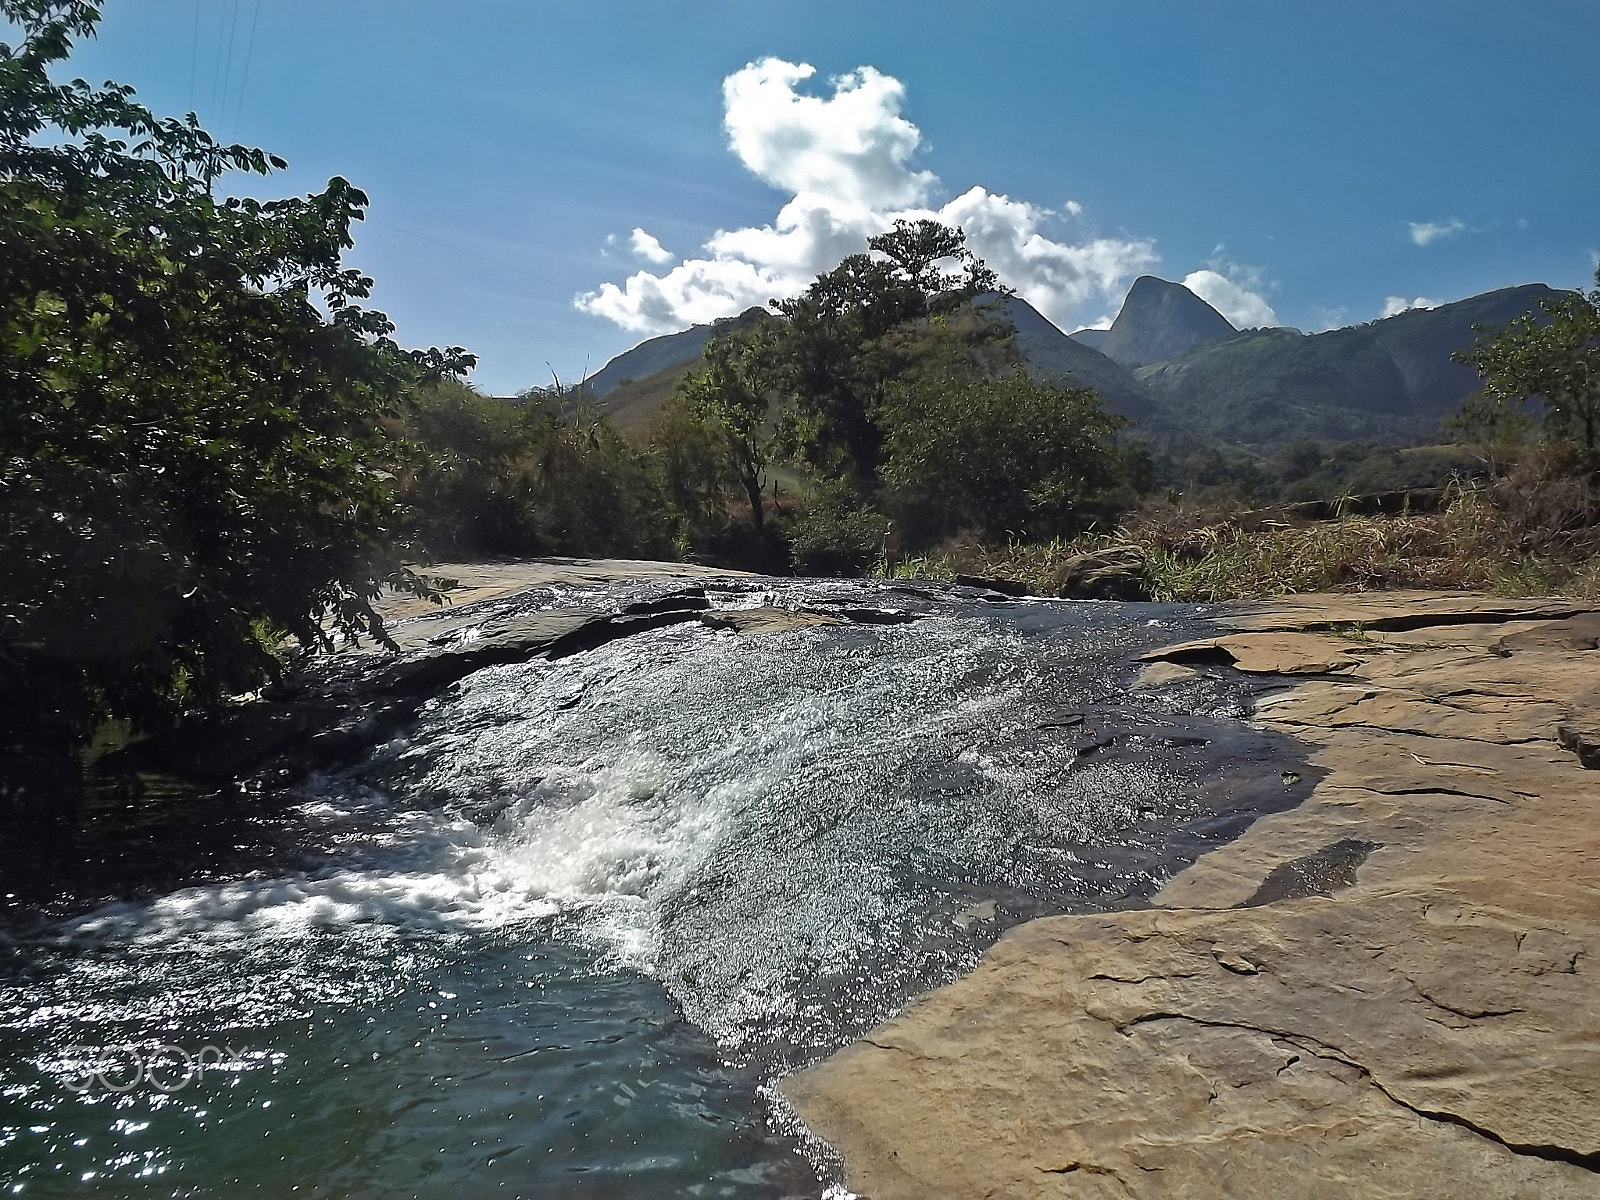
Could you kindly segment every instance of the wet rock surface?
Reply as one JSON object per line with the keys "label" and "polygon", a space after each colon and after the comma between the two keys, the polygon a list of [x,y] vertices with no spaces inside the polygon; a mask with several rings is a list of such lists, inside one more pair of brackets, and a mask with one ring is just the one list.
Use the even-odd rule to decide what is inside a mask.
{"label": "wet rock surface", "polygon": [[[1310,672],[1300,683],[1258,703],[1259,724],[1306,741],[1323,775],[1306,804],[1264,818],[1169,881],[1151,910],[1038,920],[1011,931],[974,971],[783,1086],[811,1128],[843,1152],[851,1188],[864,1197],[1245,1196],[1600,1196],[1600,993],[1592,977],[1600,940],[1600,784],[1584,764],[1600,653],[1586,648],[1595,618],[1582,603],[1395,593],[1301,598],[1231,609],[1232,633],[1204,648],[1249,669]],[[1145,690],[1189,686],[1177,663],[1154,654]]]}
{"label": "wet rock surface", "polygon": [[[1265,813],[1308,795],[1311,776],[1291,786],[1281,767],[1300,763],[1301,751],[1289,738],[1263,736],[1239,723],[1253,693],[1275,686],[1270,677],[1239,675],[1223,660],[1179,669],[1184,679],[1155,696],[1127,689],[1136,656],[1167,639],[1218,633],[1204,607],[1022,601],[982,588],[941,583],[779,580],[666,564],[544,562],[440,565],[435,572],[463,580],[464,603],[421,605],[397,596],[383,607],[398,654],[367,644],[314,660],[259,697],[186,721],[173,733],[144,741],[104,760],[119,788],[95,796],[80,820],[20,857],[0,912],[48,899],[64,909],[255,871],[293,869],[296,828],[288,798],[308,772],[342,771],[378,747],[407,738],[429,706],[457,694],[485,671],[543,667],[615,650],[647,666],[672,639],[714,632],[735,637],[756,661],[801,633],[836,639],[846,662],[867,652],[879,636],[904,626],[914,647],[940,640],[935,628],[948,619],[995,621],[1033,647],[1006,671],[1047,670],[1027,697],[1047,711],[1072,695],[1105,693],[1101,705],[1033,729],[1023,712],[1011,713],[1027,734],[1006,752],[1031,760],[1063,760],[1087,772],[1145,771],[1161,760],[1186,773],[1203,761],[1207,781],[1192,797],[1170,796],[1141,816],[1139,838],[1160,841],[1178,858],[1150,868],[1158,879]],[[1183,806],[1193,799],[1195,824],[1173,833],[1166,800]],[[969,680],[972,699],[995,681],[980,671]],[[1018,910],[1000,925],[1040,914]],[[1128,801],[1126,788],[1113,787],[1115,800]],[[1138,902],[1149,896],[1148,872]]]}
{"label": "wet rock surface", "polygon": [[[704,585],[662,572],[648,577],[638,600],[568,607],[550,587],[491,593],[461,605],[416,611],[409,599],[392,605],[390,634],[399,649],[395,654],[376,653],[378,646],[348,647],[329,660],[314,660],[256,698],[219,712],[196,715],[168,735],[144,741],[108,760],[108,767],[160,772],[205,783],[259,775],[282,781],[351,759],[411,719],[426,700],[483,668],[544,658],[554,660],[669,625],[692,622],[749,636],[825,624],[880,623],[914,619],[912,614],[842,607],[829,613],[768,605],[714,612]],[[748,590],[747,576],[710,577],[726,596]],[[610,585],[610,576],[590,571],[573,574],[563,586]],[[495,586],[508,586],[519,577],[507,573]]]}

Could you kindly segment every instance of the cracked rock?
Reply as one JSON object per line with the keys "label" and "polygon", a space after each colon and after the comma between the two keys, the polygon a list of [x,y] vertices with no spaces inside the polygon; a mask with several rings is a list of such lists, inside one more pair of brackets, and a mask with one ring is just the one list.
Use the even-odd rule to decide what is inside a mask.
{"label": "cracked rock", "polygon": [[[1229,609],[1234,628],[1297,635],[1338,625],[1385,632],[1354,654],[1322,635],[1277,646],[1277,666],[1318,674],[1257,717],[1312,744],[1312,762],[1326,773],[1300,807],[1268,816],[1170,881],[1151,910],[1039,920],[1012,930],[969,977],[925,997],[865,1040],[786,1080],[782,1088],[812,1129],[843,1152],[849,1188],[874,1200],[973,1197],[1600,1197],[1600,992],[1591,976],[1600,939],[1600,777],[1589,771],[1578,715],[1600,710],[1600,656],[1581,648],[1600,618],[1576,602],[1394,594],[1305,598]],[[1271,670],[1232,634],[1200,649]]]}

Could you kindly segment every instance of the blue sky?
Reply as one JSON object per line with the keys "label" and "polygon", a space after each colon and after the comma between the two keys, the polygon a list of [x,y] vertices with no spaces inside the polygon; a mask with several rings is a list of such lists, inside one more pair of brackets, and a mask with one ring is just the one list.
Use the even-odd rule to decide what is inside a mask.
{"label": "blue sky", "polygon": [[1510,283],[1589,284],[1600,243],[1599,4],[1567,2],[1087,3],[884,3],[759,0],[422,3],[384,0],[107,0],[100,38],[78,50],[71,73],[132,83],[158,113],[196,111],[211,132],[280,153],[290,172],[240,186],[260,196],[308,190],[339,173],[370,193],[373,204],[350,261],[378,279],[374,303],[392,315],[406,344],[462,344],[481,355],[476,385],[495,394],[582,374],[651,333],[793,286],[898,213],[936,212],[982,230],[984,255],[1067,330],[1106,319],[1138,272],[1187,281],[1241,323],[1280,323],[1310,330],[1373,318],[1401,303],[1446,301]]}

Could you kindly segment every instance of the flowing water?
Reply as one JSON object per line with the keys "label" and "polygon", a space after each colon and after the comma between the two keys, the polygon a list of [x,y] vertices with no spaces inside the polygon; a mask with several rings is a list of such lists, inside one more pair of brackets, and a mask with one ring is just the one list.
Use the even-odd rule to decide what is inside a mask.
{"label": "flowing water", "polygon": [[[484,669],[426,704],[415,724],[347,770],[313,777],[260,808],[245,853],[133,901],[15,911],[0,941],[0,1182],[23,1196],[758,1197],[841,1195],[836,1164],[785,1109],[773,1083],[970,968],[1004,928],[1033,916],[1135,905],[1195,856],[1305,791],[1291,747],[1248,726],[1245,683],[1219,668],[1155,692],[1131,690],[1137,651],[1203,632],[1204,612],[1182,607],[986,600],[958,589],[765,581],[713,588],[712,606],[801,605],[874,619],[744,638],[689,623],[652,630],[564,659]],[[510,604],[618,606],[650,592],[576,593],[545,589]]]}

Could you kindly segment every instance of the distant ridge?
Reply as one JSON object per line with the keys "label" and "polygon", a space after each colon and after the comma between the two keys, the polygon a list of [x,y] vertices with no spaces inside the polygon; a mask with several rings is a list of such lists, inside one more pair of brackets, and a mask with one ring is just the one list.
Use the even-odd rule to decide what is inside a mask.
{"label": "distant ridge", "polygon": [[1020,297],[1010,297],[1002,310],[1016,327],[1016,345],[1024,364],[1036,375],[1071,386],[1093,388],[1100,394],[1108,410],[1137,422],[1149,419],[1155,407],[1149,391],[1127,370],[1080,339],[1066,334]]}
{"label": "distant ridge", "polygon": [[[591,379],[588,393],[599,411],[610,416],[624,429],[642,430],[673,392],[679,380],[696,365],[708,338],[732,324],[758,319],[753,308],[738,318],[653,339],[611,361]],[[1039,376],[1072,386],[1095,388],[1110,411],[1138,422],[1151,417],[1155,406],[1147,389],[1135,380],[1132,374],[1100,353],[1072,339],[1020,297],[1010,297],[1001,305],[1002,314],[1016,326],[1016,346],[1025,366]],[[654,360],[665,364],[649,375],[633,375],[634,371]]]}
{"label": "distant ridge", "polygon": [[1209,304],[1185,286],[1144,275],[1134,281],[1120,311],[1099,348],[1107,357],[1129,369],[1176,358],[1198,345],[1232,336],[1236,328]]}
{"label": "distant ridge", "polygon": [[[1113,329],[1064,333],[1019,296],[1005,300],[1002,312],[1015,324],[1017,349],[1027,369],[1042,377],[1099,391],[1109,410],[1135,422],[1134,435],[1161,441],[1174,435],[1268,452],[1294,441],[1414,441],[1434,439],[1444,418],[1479,384],[1475,371],[1451,360],[1451,352],[1473,345],[1475,323],[1493,327],[1538,308],[1540,301],[1560,294],[1540,283],[1505,288],[1427,310],[1417,309],[1370,323],[1309,335],[1285,328],[1236,331],[1215,309],[1180,285],[1145,276],[1135,282]],[[625,429],[643,431],[716,333],[766,315],[753,308],[736,317],[648,340],[610,361],[587,382],[586,396]],[[1133,370],[1115,360],[1112,350],[1143,362]]]}
{"label": "distant ridge", "polygon": [[1475,370],[1451,360],[1451,352],[1471,347],[1479,335],[1473,325],[1493,327],[1538,309],[1540,302],[1560,294],[1543,284],[1529,284],[1489,292],[1430,309],[1415,309],[1381,320],[1310,335],[1287,329],[1262,329],[1237,333],[1225,340],[1196,346],[1176,359],[1139,368],[1134,377],[1159,400],[1177,425],[1231,444],[1266,449],[1293,441],[1411,441],[1436,437],[1441,423],[1480,382]]}
{"label": "distant ridge", "polygon": [[693,326],[686,330],[649,339],[613,358],[586,380],[584,390],[591,399],[603,397],[628,381],[645,379],[668,367],[677,366],[700,357],[707,342],[714,336],[767,315],[763,309],[753,306],[737,316]]}

